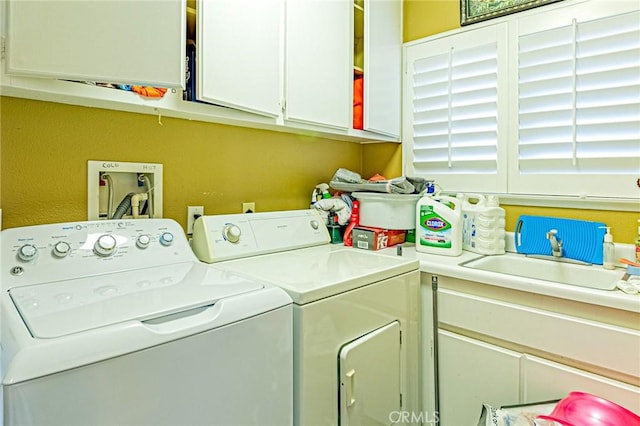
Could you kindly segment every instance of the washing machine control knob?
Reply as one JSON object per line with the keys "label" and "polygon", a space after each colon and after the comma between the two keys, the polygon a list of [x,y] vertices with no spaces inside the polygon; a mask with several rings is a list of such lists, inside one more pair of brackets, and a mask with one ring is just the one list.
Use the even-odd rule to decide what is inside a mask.
{"label": "washing machine control knob", "polygon": [[173,243],[174,239],[174,235],[169,232],[165,232],[161,234],[160,239],[160,243],[164,246],[169,246]]}
{"label": "washing machine control knob", "polygon": [[241,229],[236,225],[229,223],[227,224],[226,224],[223,230],[223,237],[228,241],[232,243],[238,243],[240,239],[241,235]]}
{"label": "washing machine control knob", "polygon": [[97,255],[101,256],[106,257],[113,255],[116,251],[117,244],[116,240],[114,236],[109,234],[104,234],[99,237],[94,245],[94,251]]}
{"label": "washing machine control knob", "polygon": [[150,236],[146,234],[143,234],[138,236],[136,242],[136,246],[141,249],[146,249],[149,245],[151,241],[151,240]]}
{"label": "washing machine control knob", "polygon": [[18,255],[19,259],[20,259],[27,262],[35,259],[37,255],[38,251],[35,245],[29,244],[25,244],[20,247],[18,251]]}
{"label": "washing machine control knob", "polygon": [[55,256],[59,258],[63,258],[67,256],[71,251],[71,247],[68,242],[62,241],[58,241],[54,246],[52,251],[54,255]]}

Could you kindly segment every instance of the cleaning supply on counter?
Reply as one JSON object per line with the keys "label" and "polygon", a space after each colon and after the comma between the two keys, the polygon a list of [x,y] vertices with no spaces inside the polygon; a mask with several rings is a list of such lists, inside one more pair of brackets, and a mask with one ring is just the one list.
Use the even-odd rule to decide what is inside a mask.
{"label": "cleaning supply on counter", "polygon": [[603,269],[614,269],[615,265],[615,247],[613,243],[613,237],[610,231],[610,227],[604,227],[606,231],[603,242]]}
{"label": "cleaning supply on counter", "polygon": [[638,219],[638,229],[637,236],[635,240],[635,260],[636,262],[640,262],[640,219]]}
{"label": "cleaning supply on counter", "polygon": [[334,212],[330,212],[328,216],[328,221],[327,225],[331,240],[331,244],[338,244],[343,242],[342,229],[338,221],[338,216]]}
{"label": "cleaning supply on counter", "polygon": [[331,198],[331,194],[329,192],[329,185],[325,183],[319,183],[314,189],[312,193],[310,205],[312,207],[317,202],[322,200]]}
{"label": "cleaning supply on counter", "polygon": [[331,198],[331,195],[328,190],[329,190],[329,185],[325,183],[321,183],[316,186],[320,199],[326,199]]}
{"label": "cleaning supply on counter", "polygon": [[419,252],[455,256],[461,255],[462,251],[461,200],[447,196],[424,196],[416,203],[416,250]]}
{"label": "cleaning supply on counter", "polygon": [[390,230],[372,227],[363,227],[359,226],[354,228],[352,233],[353,237],[353,247],[368,250],[378,250],[393,246],[404,242],[405,240],[406,231],[402,230]]}
{"label": "cleaning supply on counter", "polygon": [[353,200],[352,203],[350,221],[344,233],[343,237],[344,245],[347,246],[352,246],[353,238],[352,234],[353,228],[359,225],[359,200]]}
{"label": "cleaning supply on counter", "polygon": [[486,255],[501,254],[505,254],[505,210],[499,206],[498,196],[492,195],[485,196],[481,194],[458,194],[457,198],[462,202],[462,249]]}

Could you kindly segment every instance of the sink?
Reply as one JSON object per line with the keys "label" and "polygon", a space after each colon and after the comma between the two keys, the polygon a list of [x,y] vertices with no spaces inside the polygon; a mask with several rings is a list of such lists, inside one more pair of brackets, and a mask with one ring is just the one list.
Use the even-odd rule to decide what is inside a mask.
{"label": "sink", "polygon": [[558,261],[527,257],[520,254],[508,253],[504,255],[492,256],[483,256],[460,264],[464,267],[505,274],[585,287],[604,290],[615,290],[617,282],[625,275],[625,270],[603,270],[599,265],[589,266]]}

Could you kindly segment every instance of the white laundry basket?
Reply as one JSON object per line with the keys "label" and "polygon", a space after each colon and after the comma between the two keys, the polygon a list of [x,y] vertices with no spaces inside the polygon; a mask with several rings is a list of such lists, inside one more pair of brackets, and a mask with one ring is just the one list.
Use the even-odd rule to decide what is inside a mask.
{"label": "white laundry basket", "polygon": [[358,200],[360,204],[359,208],[360,210],[359,225],[394,230],[406,230],[415,229],[415,210],[417,201],[422,197],[418,194],[395,194],[368,192],[353,192],[352,196]]}

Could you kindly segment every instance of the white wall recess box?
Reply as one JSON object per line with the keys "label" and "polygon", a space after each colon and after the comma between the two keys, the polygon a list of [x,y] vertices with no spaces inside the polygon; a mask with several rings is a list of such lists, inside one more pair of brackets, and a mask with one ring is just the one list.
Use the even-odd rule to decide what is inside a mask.
{"label": "white wall recess box", "polygon": [[162,193],[162,164],[154,163],[136,163],[112,161],[97,161],[89,160],[88,165],[88,220],[130,218],[161,218],[163,202]]}

